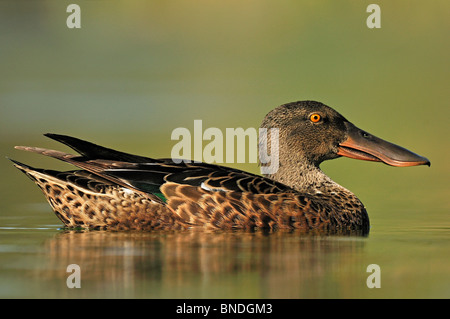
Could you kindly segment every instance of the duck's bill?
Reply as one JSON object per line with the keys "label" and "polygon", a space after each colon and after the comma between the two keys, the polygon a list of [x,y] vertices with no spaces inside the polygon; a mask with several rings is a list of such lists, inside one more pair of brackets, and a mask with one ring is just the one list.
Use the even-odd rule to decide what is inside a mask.
{"label": "duck's bill", "polygon": [[348,122],[346,122],[348,137],[346,140],[339,144],[338,155],[356,159],[371,161],[383,162],[388,165],[401,167],[421,165],[426,165],[430,166],[430,162],[427,158],[423,157],[404,148],[376,137],[360,129]]}

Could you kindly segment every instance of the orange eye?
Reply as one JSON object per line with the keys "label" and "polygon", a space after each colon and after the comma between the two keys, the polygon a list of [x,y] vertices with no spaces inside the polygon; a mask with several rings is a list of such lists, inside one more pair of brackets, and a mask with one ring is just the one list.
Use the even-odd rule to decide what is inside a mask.
{"label": "orange eye", "polygon": [[314,123],[316,123],[320,121],[321,119],[321,115],[320,115],[316,113],[315,113],[310,116],[310,120]]}

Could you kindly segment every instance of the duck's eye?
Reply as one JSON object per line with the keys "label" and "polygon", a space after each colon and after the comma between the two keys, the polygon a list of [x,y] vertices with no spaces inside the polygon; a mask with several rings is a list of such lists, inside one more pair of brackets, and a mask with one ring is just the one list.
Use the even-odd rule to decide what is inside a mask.
{"label": "duck's eye", "polygon": [[314,123],[315,123],[319,122],[322,118],[320,114],[315,113],[311,115],[310,116],[310,121]]}

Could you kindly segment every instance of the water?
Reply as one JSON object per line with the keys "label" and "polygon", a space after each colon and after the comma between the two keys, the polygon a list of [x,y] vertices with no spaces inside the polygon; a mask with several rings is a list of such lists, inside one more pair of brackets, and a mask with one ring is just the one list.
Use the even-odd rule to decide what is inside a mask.
{"label": "water", "polygon": [[[176,3],[153,1],[80,1],[82,28],[77,30],[66,29],[67,3],[54,0],[42,1],[0,1],[0,18],[0,289],[0,298],[70,298],[74,297],[167,298],[450,298],[450,224],[448,146],[450,109],[448,105],[449,7],[449,1],[381,2],[382,29],[372,30],[365,25],[367,4],[352,1],[288,2],[258,1],[235,4],[205,1],[198,5],[182,0]],[[68,170],[70,166],[44,157],[13,150],[14,145],[29,145],[68,150],[40,135],[49,132],[72,135],[123,151],[154,157],[169,157],[174,143],[170,138],[172,130],[178,127],[192,128],[194,120],[203,119],[204,128],[257,128],[265,114],[280,104],[307,99],[319,100],[335,108],[358,127],[429,158],[432,167],[392,168],[382,164],[340,159],[323,164],[324,171],[336,181],[354,192],[367,207],[372,226],[368,237],[293,233],[197,232],[65,232],[37,187],[8,161],[5,156],[39,167]],[[381,271],[381,288],[367,288],[367,266],[378,264]],[[81,272],[81,288],[67,288],[67,266],[78,264]],[[233,164],[229,166],[258,173],[257,165]]]}
{"label": "water", "polygon": [[[260,232],[212,232],[196,231],[174,232],[144,232],[72,231],[62,230],[58,222],[51,212],[40,205],[30,206],[26,209],[22,206],[22,216],[5,218],[3,214],[0,230],[0,297],[5,298],[253,298],[448,298],[450,294],[450,262],[448,245],[450,237],[448,221],[439,225],[423,225],[412,219],[405,227],[374,224],[368,237],[277,232],[268,234]],[[80,266],[81,288],[68,288],[66,281],[71,272],[67,272],[67,267],[72,264]],[[368,288],[366,281],[370,274],[366,268],[372,264],[379,264],[381,288]],[[38,221],[30,224],[26,219]]]}

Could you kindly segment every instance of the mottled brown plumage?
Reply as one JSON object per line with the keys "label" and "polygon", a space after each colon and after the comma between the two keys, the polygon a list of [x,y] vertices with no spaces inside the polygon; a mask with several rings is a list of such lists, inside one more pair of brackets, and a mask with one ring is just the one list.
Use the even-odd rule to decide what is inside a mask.
{"label": "mottled brown plumage", "polygon": [[321,230],[358,230],[366,234],[370,224],[365,207],[355,195],[326,176],[318,167],[322,161],[342,156],[382,162],[395,166],[430,165],[427,159],[393,144],[386,142],[358,129],[337,112],[319,102],[303,101],[283,105],[270,112],[263,121],[262,128],[279,128],[279,170],[265,177],[222,166],[203,163],[175,163],[170,159],[154,159],[125,153],[106,148],[68,136],[52,134],[45,135],[69,146],[81,155],[73,155],[53,150],[31,147],[19,147],[15,148],[49,156],[72,164],[82,170],[66,172],[38,169],[13,161],[15,166],[28,175],[41,189],[58,217],[66,227],[78,227],[94,229],[129,230],[186,229],[196,227],[208,229],[259,229],[276,230],[280,229]]}

